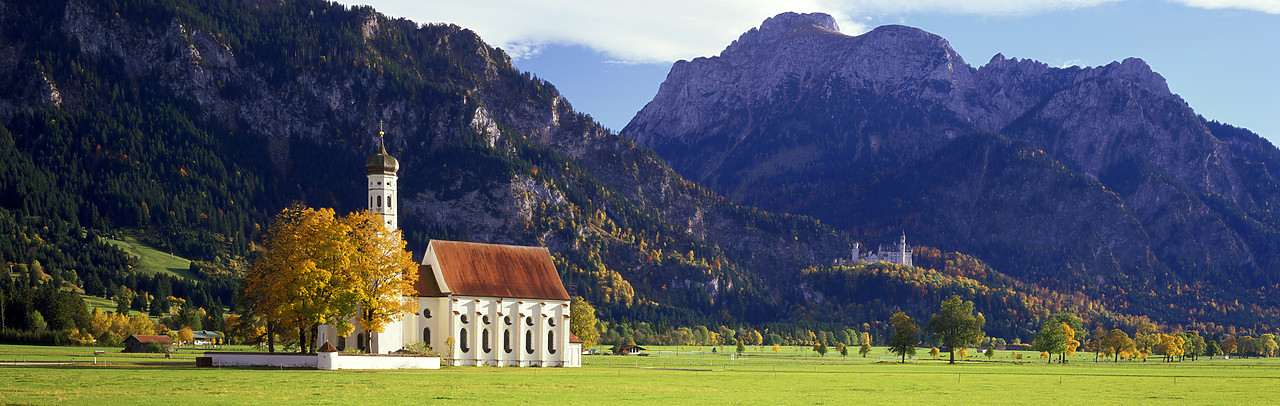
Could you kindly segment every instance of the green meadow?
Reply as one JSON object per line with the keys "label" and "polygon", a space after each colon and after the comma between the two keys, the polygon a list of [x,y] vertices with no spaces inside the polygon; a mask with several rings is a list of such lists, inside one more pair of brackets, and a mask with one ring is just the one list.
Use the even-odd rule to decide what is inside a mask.
{"label": "green meadow", "polygon": [[[1147,362],[1094,363],[1092,354],[1077,354],[1069,364],[1019,363],[1011,358],[988,362],[986,357],[971,357],[954,366],[927,356],[900,365],[879,347],[868,357],[819,356],[800,347],[751,351],[743,357],[684,348],[651,348],[650,356],[586,356],[583,368],[520,368],[452,367],[431,371],[331,371],[276,369],[195,368],[192,361],[203,349],[182,349],[168,363],[156,356],[119,355],[108,364],[79,362],[73,365],[0,365],[0,404],[396,404],[686,404],[692,401],[714,404],[1150,404],[1259,404],[1280,398],[1280,361],[1273,359],[1211,360],[1166,363],[1153,359]],[[53,361],[70,354],[92,353],[92,347],[46,347],[43,353]],[[0,346],[0,363],[9,363],[15,354],[40,352],[40,347]]]}
{"label": "green meadow", "polygon": [[132,236],[124,236],[119,240],[106,239],[108,242],[124,250],[139,259],[138,266],[141,271],[149,275],[159,273],[166,273],[180,278],[195,279],[189,270],[191,261],[156,249],[140,242]]}

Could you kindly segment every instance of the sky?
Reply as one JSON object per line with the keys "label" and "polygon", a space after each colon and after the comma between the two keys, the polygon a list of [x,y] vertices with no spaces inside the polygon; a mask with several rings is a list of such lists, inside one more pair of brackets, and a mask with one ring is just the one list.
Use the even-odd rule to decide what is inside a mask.
{"label": "sky", "polygon": [[980,67],[996,54],[1041,61],[1054,66],[1097,66],[1131,57],[1143,58],[1198,113],[1211,120],[1247,128],[1280,146],[1280,0],[683,0],[617,1],[613,0],[337,0],[348,5],[366,4],[385,14],[424,23],[451,23],[476,31],[487,43],[512,55],[516,68],[552,82],[576,110],[587,113],[609,129],[620,131],[655,94],[675,61],[716,55],[740,35],[780,12],[824,12],[835,17],[843,33],[856,36],[881,25],[901,24],[920,28],[943,37],[971,66]]}

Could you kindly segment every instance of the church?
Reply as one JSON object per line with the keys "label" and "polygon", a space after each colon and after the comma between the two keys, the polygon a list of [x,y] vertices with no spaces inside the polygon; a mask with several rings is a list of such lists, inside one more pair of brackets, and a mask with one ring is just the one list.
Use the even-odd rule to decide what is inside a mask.
{"label": "church", "polygon": [[[384,326],[383,332],[372,332],[370,348],[361,348],[365,332],[357,328],[347,337],[338,337],[334,326],[322,326],[316,342],[333,341],[339,349],[353,348],[373,354],[391,353],[419,342],[425,343],[441,355],[443,365],[462,366],[576,367],[581,365],[582,342],[570,333],[570,298],[559,277],[547,248],[432,240],[425,249],[415,283],[415,312],[406,312],[400,320]],[[368,210],[382,217],[388,230],[397,230],[396,200],[399,162],[383,148],[366,160],[368,187]]]}

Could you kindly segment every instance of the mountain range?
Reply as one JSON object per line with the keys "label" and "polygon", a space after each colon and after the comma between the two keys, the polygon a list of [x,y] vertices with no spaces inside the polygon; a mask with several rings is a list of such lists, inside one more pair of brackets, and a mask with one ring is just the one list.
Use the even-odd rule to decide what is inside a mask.
{"label": "mountain range", "polygon": [[863,240],[886,241],[904,231],[924,244],[973,254],[1006,274],[1063,291],[1079,291],[1154,317],[1175,319],[1187,301],[1205,303],[1257,298],[1271,308],[1277,281],[1277,220],[1270,211],[1276,203],[1280,151],[1253,132],[1201,118],[1142,60],[1133,58],[1094,68],[1054,68],[1040,62],[995,55],[984,67],[970,67],[942,37],[908,26],[881,26],[859,36],[843,35],[829,15],[784,13],[745,33],[718,56],[677,62],[655,96],[622,131],[626,136],[654,150],[681,174],[739,203],[773,211],[810,216]]}
{"label": "mountain range", "polygon": [[[776,332],[799,325],[881,325],[894,310],[922,317],[951,292],[974,299],[1002,336],[1030,338],[1041,317],[1064,308],[1107,323],[1136,323],[1146,316],[1168,324],[1254,328],[1276,315],[1272,248],[1275,148],[1251,132],[1200,118],[1138,59],[1090,69],[1059,69],[1000,56],[973,70],[939,37],[908,27],[883,27],[857,37],[844,36],[824,15],[784,14],[745,34],[719,56],[677,63],[656,98],[618,135],[575,109],[547,82],[515,69],[509,56],[461,26],[426,25],[324,1],[68,0],[0,4],[0,224],[14,230],[0,239],[0,262],[24,264],[37,260],[69,288],[131,286],[127,265],[101,265],[97,235],[128,234],[233,277],[252,259],[273,215],[291,202],[348,211],[363,208],[364,162],[384,130],[387,150],[400,160],[401,227],[414,251],[433,238],[548,246],[569,292],[596,302],[602,319],[643,321],[663,325],[772,323]],[[916,268],[876,265],[830,267],[855,244],[887,241],[905,230],[918,243]]]}

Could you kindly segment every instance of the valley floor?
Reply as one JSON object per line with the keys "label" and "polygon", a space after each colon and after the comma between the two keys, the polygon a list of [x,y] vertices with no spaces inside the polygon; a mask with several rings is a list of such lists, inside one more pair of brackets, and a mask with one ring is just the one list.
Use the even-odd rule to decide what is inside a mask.
{"label": "valley floor", "polygon": [[[829,354],[824,358],[799,347],[751,349],[744,358],[673,347],[651,348],[651,356],[587,356],[583,368],[499,368],[449,367],[436,371],[340,371],[196,368],[190,361],[195,353],[180,352],[172,364],[129,364],[123,357],[118,364],[106,365],[78,362],[74,365],[13,365],[16,352],[34,352],[33,347],[0,345],[0,403],[7,404],[601,404],[687,404],[695,401],[716,404],[1165,404],[1259,404],[1280,398],[1280,359],[1206,360],[1191,362],[1093,362],[1091,354],[1077,354],[1070,364],[1018,363],[1005,352],[993,363],[978,355],[954,366],[928,356],[900,365],[879,347],[867,356]],[[92,348],[76,348],[70,351],[91,353]]]}

